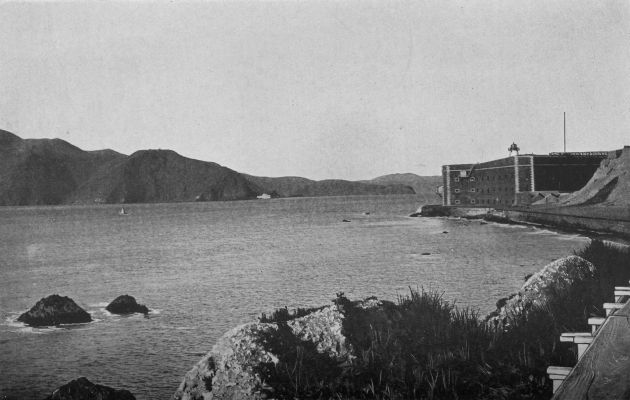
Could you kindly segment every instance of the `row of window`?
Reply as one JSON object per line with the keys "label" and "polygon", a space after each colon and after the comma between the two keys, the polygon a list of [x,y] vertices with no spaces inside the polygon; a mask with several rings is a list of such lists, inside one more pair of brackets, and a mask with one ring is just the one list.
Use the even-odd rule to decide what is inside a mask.
{"label": "row of window", "polygon": [[[500,187],[498,188],[492,188],[492,191],[510,191],[514,188]],[[478,190],[475,188],[470,188],[469,191],[473,193],[479,191],[480,193],[484,193],[484,189],[482,188]],[[453,188],[454,193],[460,193],[462,189],[457,188]],[[490,188],[486,188],[486,193],[490,193]]]}
{"label": "row of window", "polygon": [[[499,180],[504,179],[514,179],[514,175],[512,174],[506,174],[502,175],[493,176],[491,180],[495,180],[498,178]],[[484,175],[486,176],[481,176],[480,179],[481,181],[485,180],[489,181],[490,180],[490,176],[488,175]],[[460,182],[460,177],[455,177],[453,178],[454,182]],[[469,180],[471,182],[475,182],[477,178],[473,177],[470,177]]]}
{"label": "row of window", "polygon": [[[508,204],[511,203],[507,200],[497,200],[481,199],[478,204]],[[453,201],[455,205],[461,204],[461,200],[457,199]],[[474,199],[470,199],[470,204],[476,204],[476,200]]]}

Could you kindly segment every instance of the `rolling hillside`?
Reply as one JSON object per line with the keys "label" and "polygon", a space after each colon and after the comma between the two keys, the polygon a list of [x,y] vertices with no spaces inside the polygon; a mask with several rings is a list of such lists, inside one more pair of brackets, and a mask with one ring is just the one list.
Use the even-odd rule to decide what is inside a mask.
{"label": "rolling hillside", "polygon": [[571,206],[581,205],[606,206],[619,206],[624,207],[630,205],[630,146],[627,146],[622,149],[612,153],[609,157],[603,160],[591,179],[587,183],[583,188],[569,195],[562,200],[558,205]]}
{"label": "rolling hillside", "polygon": [[245,179],[241,174],[215,163],[196,160],[184,157],[171,150],[141,150],[122,160],[116,160],[103,165],[82,185],[78,188],[71,198],[74,203],[96,202],[115,203],[135,203],[230,200],[253,199],[263,190]]}
{"label": "rolling hillside", "polygon": [[414,189],[406,181],[377,179],[369,182],[356,182],[341,180],[330,180],[316,181],[299,177],[286,177],[274,178],[245,175],[215,163],[186,158],[170,150],[140,150],[129,156],[110,150],[85,151],[61,139],[22,139],[12,133],[0,130],[0,205],[44,205],[67,204],[120,203],[239,200],[252,199],[265,192],[276,197],[303,196],[332,196],[388,194],[414,194]]}
{"label": "rolling hillside", "polygon": [[316,181],[300,177],[281,177],[275,178],[246,175],[247,179],[263,188],[269,194],[273,194],[279,197],[304,197],[327,196],[362,195],[403,194],[414,194],[414,189],[407,185],[396,183],[384,183],[382,184],[330,179],[326,180]]}
{"label": "rolling hillside", "polygon": [[66,203],[73,192],[97,170],[104,165],[126,157],[122,154],[109,150],[94,152],[86,152],[60,139],[30,139],[24,140],[6,131],[0,131],[0,205],[30,205],[59,204]]}

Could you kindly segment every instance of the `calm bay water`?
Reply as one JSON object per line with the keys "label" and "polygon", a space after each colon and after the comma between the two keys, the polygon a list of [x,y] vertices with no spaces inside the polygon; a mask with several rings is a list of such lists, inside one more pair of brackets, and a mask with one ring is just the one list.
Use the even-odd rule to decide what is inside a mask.
{"label": "calm bay water", "polygon": [[[169,399],[183,376],[228,328],[254,320],[260,313],[284,306],[291,308],[324,305],[342,291],[351,299],[373,295],[392,300],[414,286],[444,291],[444,297],[461,305],[477,307],[484,313],[492,310],[497,299],[517,290],[526,275],[586,244],[585,238],[526,227],[483,224],[477,221],[406,217],[420,206],[418,196],[321,197],[232,202],[132,205],[126,207],[129,215],[119,216],[117,206],[17,207],[0,208],[0,394],[27,399],[42,399],[55,388],[82,375],[99,384],[130,390],[139,399]],[[33,329],[14,322],[16,317],[41,298],[54,293],[70,297],[94,316],[96,322],[50,329]],[[122,294],[131,294],[153,311],[147,316],[114,317],[103,310],[107,303]]]}

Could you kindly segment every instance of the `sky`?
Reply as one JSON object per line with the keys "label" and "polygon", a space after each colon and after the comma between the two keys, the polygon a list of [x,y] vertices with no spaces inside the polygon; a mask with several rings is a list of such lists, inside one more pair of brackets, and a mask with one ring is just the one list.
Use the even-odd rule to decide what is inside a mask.
{"label": "sky", "polygon": [[424,175],[439,175],[442,164],[479,162],[508,156],[507,147],[515,141],[524,153],[544,154],[563,150],[563,111],[567,116],[567,151],[614,150],[630,144],[630,4],[627,0],[463,1],[304,1],[144,2],[0,2],[0,127],[24,138],[61,138],[85,150],[110,148],[128,155],[140,149],[171,149],[186,157],[216,162],[239,171],[261,176],[302,176],[314,179],[367,179],[386,174],[408,172]]}

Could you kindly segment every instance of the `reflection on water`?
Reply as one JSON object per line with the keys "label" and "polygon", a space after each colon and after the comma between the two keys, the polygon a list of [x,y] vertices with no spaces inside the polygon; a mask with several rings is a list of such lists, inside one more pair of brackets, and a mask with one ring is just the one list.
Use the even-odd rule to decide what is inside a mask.
{"label": "reflection on water", "polygon": [[[129,215],[119,216],[117,206],[0,208],[0,322],[0,393],[26,398],[42,398],[55,388],[82,375],[97,383],[130,390],[139,399],[168,399],[187,370],[205,353],[222,333],[237,324],[254,320],[260,313],[284,306],[290,308],[323,305],[343,291],[350,299],[372,295],[393,300],[411,286],[437,289],[460,305],[480,308],[483,313],[493,308],[495,301],[520,287],[525,276],[540,269],[545,264],[584,245],[585,238],[511,225],[482,224],[478,221],[406,217],[419,207],[416,196],[370,196],[345,198],[312,198],[230,202],[141,205],[125,206]],[[42,297],[55,293],[70,297],[94,316],[94,323],[45,329],[28,328],[12,321]],[[109,314],[103,307],[120,294],[131,294],[152,310],[147,319],[140,315],[124,317]]]}

